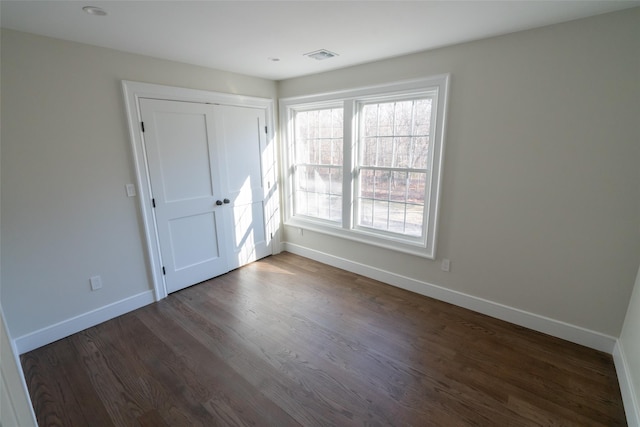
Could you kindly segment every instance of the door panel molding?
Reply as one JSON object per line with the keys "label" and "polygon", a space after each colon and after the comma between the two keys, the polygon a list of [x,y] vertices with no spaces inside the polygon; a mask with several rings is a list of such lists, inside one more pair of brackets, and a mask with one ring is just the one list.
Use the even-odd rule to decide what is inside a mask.
{"label": "door panel molding", "polygon": [[[122,84],[137,186],[138,190],[138,202],[144,233],[148,270],[156,301],[165,298],[168,293],[164,278],[156,227],[153,217],[153,204],[149,168],[144,143],[140,103],[140,99],[151,99],[200,103],[226,106],[247,107],[264,111],[264,124],[258,122],[255,126],[265,126],[264,141],[261,141],[262,152],[261,171],[262,184],[251,191],[263,191],[265,200],[260,203],[265,220],[263,236],[265,242],[258,258],[264,255],[264,248],[267,247],[270,253],[280,247],[279,239],[280,217],[278,212],[279,200],[277,165],[271,163],[276,162],[277,156],[274,135],[273,99],[230,94],[123,80]],[[254,255],[244,254],[244,258],[247,259]],[[228,233],[235,241],[235,233]],[[241,236],[246,238],[259,236]],[[269,211],[264,210],[268,207]]]}

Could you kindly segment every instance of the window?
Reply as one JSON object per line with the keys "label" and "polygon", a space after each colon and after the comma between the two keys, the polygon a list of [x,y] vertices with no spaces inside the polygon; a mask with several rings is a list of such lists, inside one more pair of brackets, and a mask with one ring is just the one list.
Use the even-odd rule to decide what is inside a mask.
{"label": "window", "polygon": [[341,223],[342,214],[343,150],[343,108],[327,108],[321,109],[295,112],[292,118],[294,122],[295,161],[295,172],[294,209],[295,215],[306,216]]}
{"label": "window", "polygon": [[407,236],[421,237],[426,230],[424,226],[426,187],[428,171],[429,143],[432,97],[421,97],[415,99],[360,104],[359,112],[358,165],[357,193],[357,225]]}
{"label": "window", "polygon": [[287,224],[435,259],[435,243],[442,157],[443,153],[445,104],[449,76],[437,77],[333,93],[280,100],[286,170],[285,176]]}

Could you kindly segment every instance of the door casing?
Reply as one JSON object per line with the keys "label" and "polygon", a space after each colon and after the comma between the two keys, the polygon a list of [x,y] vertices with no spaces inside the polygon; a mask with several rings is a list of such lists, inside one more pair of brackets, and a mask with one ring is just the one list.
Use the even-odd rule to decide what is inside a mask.
{"label": "door casing", "polygon": [[144,144],[143,133],[141,128],[140,99],[144,98],[245,107],[264,109],[267,126],[266,137],[267,152],[263,153],[263,171],[262,178],[265,191],[264,212],[266,236],[274,252],[279,252],[280,245],[279,234],[280,225],[279,204],[277,165],[264,165],[265,160],[275,162],[277,158],[274,136],[273,99],[253,97],[200,90],[129,81],[124,80],[122,84],[123,90],[138,191],[139,205],[143,224],[148,268],[154,291],[156,301],[163,299],[168,295],[164,281],[160,253],[160,247],[154,224],[151,188]]}

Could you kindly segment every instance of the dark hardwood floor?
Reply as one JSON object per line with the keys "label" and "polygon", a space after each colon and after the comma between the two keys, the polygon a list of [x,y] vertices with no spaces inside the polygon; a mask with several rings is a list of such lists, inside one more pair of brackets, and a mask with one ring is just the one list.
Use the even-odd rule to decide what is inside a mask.
{"label": "dark hardwood floor", "polygon": [[384,284],[284,252],[171,295],[164,300],[20,356],[40,426],[212,426],[216,425],[309,426],[385,425],[442,426],[476,425],[497,426],[603,426],[626,425],[621,397],[611,356]]}

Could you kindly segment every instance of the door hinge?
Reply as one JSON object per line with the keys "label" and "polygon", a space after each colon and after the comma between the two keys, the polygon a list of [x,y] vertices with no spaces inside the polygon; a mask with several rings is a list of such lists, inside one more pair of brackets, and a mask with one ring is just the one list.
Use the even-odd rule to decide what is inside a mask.
{"label": "door hinge", "polygon": [[166,275],[166,271],[164,265],[162,268],[163,275]]}
{"label": "door hinge", "polygon": [[156,199],[152,198],[152,204],[153,208],[156,208],[156,205],[155,200]]}
{"label": "door hinge", "polygon": [[144,134],[145,131],[144,122],[140,122],[141,126],[141,129]]}
{"label": "door hinge", "polygon": [[264,129],[265,129],[265,134],[268,134],[268,128],[266,125]]}

